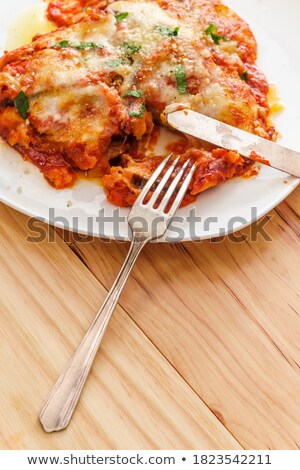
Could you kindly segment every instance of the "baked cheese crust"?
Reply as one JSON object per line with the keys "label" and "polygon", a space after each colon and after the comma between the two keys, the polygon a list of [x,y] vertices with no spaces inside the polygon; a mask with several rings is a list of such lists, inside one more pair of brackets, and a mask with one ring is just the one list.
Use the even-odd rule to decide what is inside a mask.
{"label": "baked cheese crust", "polygon": [[[79,170],[91,176],[100,176],[110,202],[120,206],[129,206],[133,204],[141,188],[163,157],[150,157],[140,151],[139,143],[153,131],[154,124],[163,124],[165,111],[169,106],[186,107],[268,139],[276,139],[275,129],[269,125],[268,82],[256,66],[257,50],[255,39],[247,24],[218,0],[115,1],[111,3],[89,0],[57,0],[49,3],[48,16],[58,27],[56,31],[34,38],[32,43],[4,55],[0,61],[0,135],[26,158],[33,162],[56,188],[60,189],[73,185]],[[245,172],[252,163],[234,152],[229,152],[222,149],[194,148],[192,143],[181,152],[183,159],[190,157],[197,162],[197,170],[183,204],[192,201],[198,193]]]}

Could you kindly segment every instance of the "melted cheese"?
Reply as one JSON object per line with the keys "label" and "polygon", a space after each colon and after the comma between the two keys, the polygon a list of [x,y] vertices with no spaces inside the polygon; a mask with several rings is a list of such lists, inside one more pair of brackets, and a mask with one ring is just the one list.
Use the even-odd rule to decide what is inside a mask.
{"label": "melted cheese", "polygon": [[270,112],[273,114],[281,112],[284,110],[284,104],[280,96],[277,84],[272,82],[269,85],[268,102],[269,100],[270,108]]}
{"label": "melted cheese", "polygon": [[[245,67],[235,40],[216,45],[205,32],[207,20],[201,16],[201,10],[193,10],[184,2],[166,3],[163,8],[156,1],[130,1],[123,0],[112,3],[103,13],[94,15],[68,27],[63,27],[37,38],[31,46],[6,56],[8,67],[4,64],[0,72],[0,94],[13,102],[17,93],[21,90],[25,91],[29,101],[29,111],[26,123],[34,135],[35,131],[53,147],[58,146],[75,166],[81,169],[92,168],[109,147],[111,137],[123,138],[129,134],[139,138],[151,128],[151,118],[147,112],[151,112],[156,122],[168,105],[178,105],[186,107],[244,129],[265,136],[266,124],[263,117],[267,114],[266,109],[259,105],[249,85],[241,80],[241,72]],[[43,9],[29,15],[37,18],[34,28],[27,29],[28,39],[36,32],[45,32],[53,28],[47,21],[42,27]],[[135,89],[142,90],[141,97],[123,97],[126,92]],[[127,11],[127,17],[118,24],[114,14]],[[178,77],[177,66],[183,70],[183,78]],[[26,67],[23,67],[22,54],[26,57]],[[171,34],[178,27],[178,35]],[[81,160],[81,149],[85,159]],[[89,42],[93,46],[85,47]],[[138,46],[136,50],[129,48]]]}
{"label": "melted cheese", "polygon": [[60,94],[52,93],[48,93],[44,95],[38,95],[32,99],[30,105],[31,119],[36,122],[36,127],[40,133],[46,133],[55,135],[55,139],[59,141],[66,141],[75,140],[78,142],[92,142],[97,140],[107,125],[109,106],[105,95],[101,86],[97,85],[73,89],[69,88]]}
{"label": "melted cheese", "polygon": [[130,43],[142,44],[141,54],[143,55],[151,53],[157,43],[162,41],[166,36],[160,32],[159,27],[167,27],[172,30],[179,26],[179,35],[191,38],[194,32],[190,25],[186,24],[175,15],[160,8],[158,4],[150,2],[138,2],[118,1],[110,5],[109,10],[114,13],[121,12],[128,12],[128,16],[126,17],[126,21],[122,22],[122,27],[119,29],[114,41],[115,45],[119,45],[126,41]]}
{"label": "melted cheese", "polygon": [[[259,116],[259,107],[247,89],[247,101],[244,95],[244,84],[236,73],[236,86],[227,80],[227,70],[217,66],[211,59],[211,52],[215,45],[211,45],[195,17],[180,17],[175,13],[162,8],[155,2],[123,1],[116,1],[107,8],[108,14],[97,21],[83,21],[67,28],[62,28],[41,38],[37,42],[43,48],[43,52],[34,56],[26,71],[25,84],[30,83],[29,101],[34,100],[35,104],[31,106],[31,116],[36,108],[36,103],[40,102],[38,114],[44,126],[52,112],[56,122],[70,88],[75,88],[78,95],[92,82],[97,82],[99,74],[109,83],[117,74],[123,82],[119,90],[120,97],[135,86],[143,90],[153,112],[157,113],[151,106],[151,102],[155,102],[160,114],[170,103],[184,103],[188,107],[236,126],[235,115],[240,119],[240,127],[253,132],[252,122]],[[195,84],[197,92],[180,94],[176,80],[175,68],[179,63],[183,66],[187,80]],[[217,47],[218,51],[224,55],[224,60],[238,68],[241,61],[235,52],[236,44],[225,42],[224,49]],[[102,43],[103,49],[79,50],[75,47],[59,48],[52,47],[61,41],[67,41],[70,45],[84,43]],[[128,57],[124,43],[141,47],[138,51]],[[116,23],[115,14],[119,12],[128,12],[128,16],[120,23]],[[178,36],[168,35],[161,30],[165,27],[171,30],[179,27]],[[49,97],[55,101],[52,110]],[[145,59],[148,64],[144,72]],[[65,115],[60,118],[64,124]],[[232,114],[232,109],[236,109],[236,114]]]}
{"label": "melted cheese", "polygon": [[[24,155],[33,161],[57,188],[67,187],[74,181],[74,171],[95,169],[97,174],[110,173],[109,159],[124,152],[130,153],[129,142],[150,133],[153,119],[157,124],[165,109],[189,108],[267,138],[273,136],[267,120],[269,111],[264,94],[266,83],[261,75],[257,73],[257,84],[243,81],[242,76],[246,65],[254,64],[256,57],[256,42],[246,23],[217,0],[169,0],[161,5],[159,0],[119,0],[100,11],[100,3],[93,8],[83,9],[81,0],[53,0],[50,8],[53,20],[66,25],[52,32],[53,26],[44,17],[46,3],[40,3],[22,13],[12,26],[7,47],[11,49],[29,42],[36,33],[48,33],[39,37],[29,46],[6,54],[0,63],[0,134],[12,145],[19,145]],[[135,174],[148,178],[156,165],[153,158],[145,159],[139,164],[120,168],[113,167],[109,176],[101,180],[109,192],[110,200],[119,205],[131,205],[138,191],[131,182]],[[243,161],[238,155],[219,150],[214,156],[200,150],[198,163],[206,172],[193,187],[192,195],[224,181],[243,169]],[[17,104],[16,97],[21,90],[25,92],[29,103],[29,111],[25,121]],[[210,22],[218,25],[218,32],[230,40],[215,44],[212,37],[205,33]],[[271,88],[271,110],[278,110],[278,105]],[[122,21],[117,23],[115,13],[129,13]],[[138,89],[143,93],[127,94]]]}
{"label": "melted cheese", "polygon": [[[113,41],[116,33],[116,24],[115,19],[113,15],[108,15],[100,20],[101,21],[83,22],[79,23],[71,27],[66,30],[61,30],[61,35],[63,39],[69,39],[70,42],[81,42],[94,43],[101,42],[105,47],[109,47]],[[59,30],[58,33],[59,36]]]}

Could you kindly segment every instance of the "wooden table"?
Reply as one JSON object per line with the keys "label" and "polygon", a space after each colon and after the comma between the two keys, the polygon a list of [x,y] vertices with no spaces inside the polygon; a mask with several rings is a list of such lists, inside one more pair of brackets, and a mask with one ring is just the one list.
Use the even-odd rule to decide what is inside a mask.
{"label": "wooden table", "polygon": [[55,236],[55,242],[28,243],[27,217],[1,204],[0,245],[0,350],[1,354],[0,371],[0,448],[6,449],[296,449],[300,443],[300,386],[299,363],[300,333],[300,244],[300,192],[299,188],[273,212],[266,229],[273,241],[259,240],[253,243],[246,239],[251,229],[244,230],[244,243],[234,243],[230,240],[172,245],[151,245],[144,250],[121,299],[72,422],[66,431],[48,435],[42,431],[37,418],[39,410],[58,375],[86,330],[116,275],[128,248],[127,244],[97,240],[84,244],[75,237],[67,244],[61,234],[49,228],[50,237]]}

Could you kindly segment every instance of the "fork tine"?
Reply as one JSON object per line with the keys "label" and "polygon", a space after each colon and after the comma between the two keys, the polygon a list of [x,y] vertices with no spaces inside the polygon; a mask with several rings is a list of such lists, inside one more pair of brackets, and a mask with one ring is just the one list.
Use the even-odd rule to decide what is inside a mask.
{"label": "fork tine", "polygon": [[149,191],[154,183],[155,183],[158,177],[174,153],[170,153],[160,164],[155,171],[151,176],[145,185],[142,189],[138,197],[135,202],[135,205],[142,204],[143,201],[146,195]]}
{"label": "fork tine", "polygon": [[153,206],[157,200],[161,192],[164,188],[173,172],[179,160],[180,156],[178,156],[172,163],[162,178],[159,184],[153,193],[153,194],[147,203],[147,205],[149,205]]}
{"label": "fork tine", "polygon": [[187,160],[181,168],[177,175],[176,176],[173,180],[159,205],[158,210],[163,212],[169,202],[171,197],[180,181],[189,162],[189,160]]}
{"label": "fork tine", "polygon": [[[175,199],[172,204],[172,205],[167,214],[170,217],[172,217],[180,205],[189,185],[196,167],[194,163],[191,168],[188,172],[183,181],[179,191]],[[190,161],[191,160],[187,160],[184,164],[180,171],[174,179],[160,204],[158,209],[163,212],[167,206],[172,195],[180,181]]]}
{"label": "fork tine", "polygon": [[178,193],[168,213],[168,215],[172,218],[175,213],[179,207],[185,195],[189,185],[193,177],[194,173],[196,169],[196,165],[194,163],[193,165],[186,176]]}

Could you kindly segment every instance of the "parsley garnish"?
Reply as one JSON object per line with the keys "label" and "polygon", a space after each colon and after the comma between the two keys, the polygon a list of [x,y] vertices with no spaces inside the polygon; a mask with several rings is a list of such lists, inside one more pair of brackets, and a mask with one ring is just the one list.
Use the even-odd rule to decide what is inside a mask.
{"label": "parsley garnish", "polygon": [[81,42],[81,43],[77,45],[78,44],[71,44],[71,47],[73,47],[80,50],[83,49],[83,50],[90,49],[94,49],[98,48],[102,49],[103,48],[103,44],[99,42],[97,43],[90,42],[90,43],[85,42]]}
{"label": "parsley garnish", "polygon": [[133,117],[142,118],[144,116],[145,110],[146,110],[145,105],[142,105],[139,112],[135,111],[129,112],[129,116]]}
{"label": "parsley garnish", "polygon": [[248,78],[249,74],[248,71],[246,71],[241,75],[240,79],[241,77],[241,81],[242,80],[246,82]]}
{"label": "parsley garnish", "polygon": [[179,65],[178,65],[174,71],[174,73],[176,78],[177,86],[179,93],[183,94],[187,92],[187,84],[186,73],[184,68],[181,64]]}
{"label": "parsley garnish", "polygon": [[129,90],[122,95],[123,99],[125,97],[132,97],[139,98],[143,96],[144,92],[141,90]]}
{"label": "parsley garnish", "polygon": [[121,13],[116,13],[115,15],[116,23],[118,23],[122,21],[128,16],[128,12],[119,12]]}
{"label": "parsley garnish", "polygon": [[163,25],[160,25],[156,27],[156,28],[161,34],[169,36],[178,36],[179,28],[179,27],[172,29],[168,27]]}
{"label": "parsley garnish", "polygon": [[94,49],[98,48],[102,49],[103,48],[103,44],[100,42],[96,43],[92,42],[86,43],[88,42],[75,43],[71,43],[67,40],[63,40],[61,41],[53,46],[53,47],[58,48],[64,48],[71,47],[80,50]]}
{"label": "parsley garnish", "polygon": [[213,41],[216,45],[219,45],[221,40],[228,42],[229,40],[230,39],[223,37],[225,36],[220,35],[215,32],[217,30],[217,26],[215,24],[211,23],[205,31],[206,35],[210,35]]}
{"label": "parsley garnish", "polygon": [[15,100],[15,105],[23,119],[26,119],[29,108],[29,103],[27,95],[23,92],[25,91],[20,91]]}
{"label": "parsley garnish", "polygon": [[58,48],[66,48],[70,46],[70,42],[67,40],[63,40],[55,44],[54,45],[53,47]]}
{"label": "parsley garnish", "polygon": [[124,42],[122,47],[123,47],[125,52],[128,57],[131,57],[137,52],[141,49],[141,45],[135,44],[132,43],[132,44],[125,42]]}
{"label": "parsley garnish", "polygon": [[107,64],[109,67],[117,67],[123,63],[123,59],[121,58],[118,59],[109,61]]}

